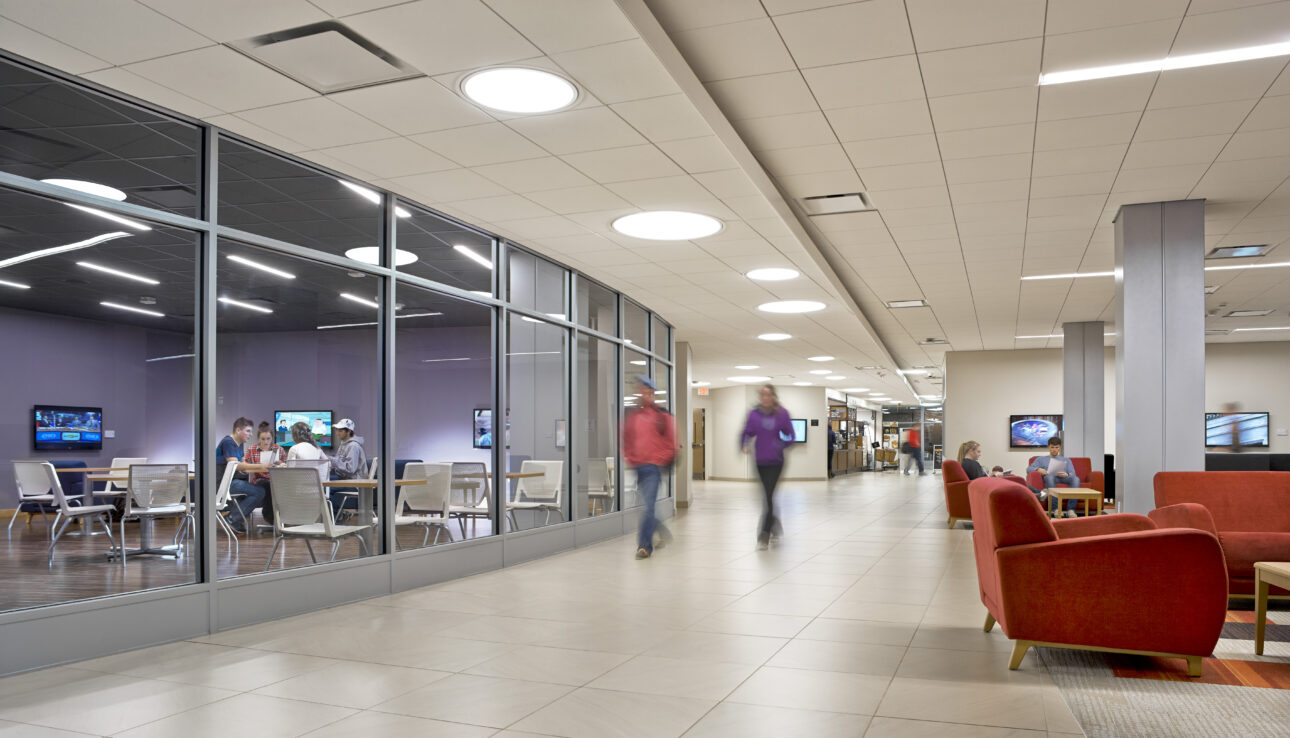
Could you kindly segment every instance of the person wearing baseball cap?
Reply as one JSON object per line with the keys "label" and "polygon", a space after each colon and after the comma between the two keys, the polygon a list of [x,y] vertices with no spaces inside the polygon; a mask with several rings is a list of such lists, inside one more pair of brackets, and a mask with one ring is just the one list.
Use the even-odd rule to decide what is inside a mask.
{"label": "person wearing baseball cap", "polygon": [[[333,424],[333,433],[338,443],[335,453],[329,458],[330,474],[332,480],[358,479],[366,476],[368,462],[363,447],[355,438],[355,422],[349,418],[344,418]],[[333,508],[338,514],[345,505],[352,509],[357,508],[357,498],[351,495],[340,494],[343,490],[337,489],[332,492],[331,497]]]}
{"label": "person wearing baseball cap", "polygon": [[623,423],[622,442],[624,460],[636,471],[638,491],[644,506],[640,521],[636,559],[651,557],[654,549],[654,533],[658,533],[665,543],[673,537],[666,527],[655,515],[656,500],[662,474],[672,465],[677,452],[674,420],[672,415],[656,405],[654,400],[655,384],[648,376],[637,375],[635,385],[640,405],[629,413]]}

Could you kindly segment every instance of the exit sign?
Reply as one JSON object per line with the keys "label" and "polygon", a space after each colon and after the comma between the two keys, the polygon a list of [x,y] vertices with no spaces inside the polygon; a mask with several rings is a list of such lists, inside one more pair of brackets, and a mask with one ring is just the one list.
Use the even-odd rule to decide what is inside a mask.
{"label": "exit sign", "polygon": [[699,396],[709,396],[709,387],[696,387],[696,394]]}

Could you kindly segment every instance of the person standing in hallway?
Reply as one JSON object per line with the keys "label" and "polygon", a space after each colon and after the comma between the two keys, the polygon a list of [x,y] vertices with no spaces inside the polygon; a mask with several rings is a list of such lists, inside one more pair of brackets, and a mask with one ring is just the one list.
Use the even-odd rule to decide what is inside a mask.
{"label": "person standing in hallway", "polygon": [[766,550],[772,535],[779,537],[782,533],[782,526],[776,513],[773,498],[784,464],[783,450],[794,436],[790,415],[779,403],[776,391],[771,384],[761,386],[759,402],[749,413],[741,438],[741,446],[746,454],[752,445],[754,457],[765,498],[765,506],[758,534],[758,550]]}
{"label": "person standing in hallway", "polygon": [[654,399],[655,383],[649,378],[640,374],[636,379],[639,406],[630,412],[624,422],[622,438],[624,460],[636,471],[637,487],[645,509],[641,516],[636,559],[651,557],[654,547],[654,535],[656,530],[665,542],[673,537],[665,525],[656,518],[655,509],[661,477],[673,464],[677,449],[674,418],[671,414],[656,405]]}
{"label": "person standing in hallway", "polygon": [[907,474],[910,472],[911,462],[916,462],[919,476],[924,474],[924,465],[921,447],[921,434],[919,429],[916,425],[908,431],[905,443],[902,448],[902,452],[905,457],[902,470],[902,474]]}
{"label": "person standing in hallway", "polygon": [[837,434],[830,425],[827,434],[827,477],[831,479],[834,475],[833,471],[834,459],[834,452],[836,448]]}

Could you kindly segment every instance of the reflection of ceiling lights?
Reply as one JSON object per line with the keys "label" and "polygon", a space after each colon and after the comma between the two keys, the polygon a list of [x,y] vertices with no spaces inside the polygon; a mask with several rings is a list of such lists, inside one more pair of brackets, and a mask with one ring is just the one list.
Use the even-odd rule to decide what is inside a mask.
{"label": "reflection of ceiling lights", "polygon": [[832,373],[832,370],[824,369],[822,370],[811,370],[809,373],[813,375],[828,375]]}
{"label": "reflection of ceiling lights", "polygon": [[[375,320],[369,322],[365,322],[317,326],[317,330],[322,330],[344,328],[370,326],[379,325]],[[394,317],[398,319],[437,316],[443,315],[441,312],[427,312],[421,313],[398,315]]]}
{"label": "reflection of ceiling lights", "polygon": [[761,340],[774,342],[787,340],[792,338],[791,334],[781,333],[765,333],[757,336],[757,338]]}
{"label": "reflection of ceiling lights", "polygon": [[862,388],[856,387],[854,388],[847,388],[840,390],[843,392],[852,393],[856,393],[869,392],[868,388]]}
{"label": "reflection of ceiling lights", "polygon": [[795,314],[813,312],[821,310],[825,308],[825,304],[817,301],[801,300],[790,300],[765,303],[758,306],[758,310],[771,313],[790,314]]}
{"label": "reflection of ceiling lights", "polygon": [[702,238],[719,232],[723,226],[721,221],[708,215],[681,211],[648,211],[620,217],[612,222],[613,229],[627,236],[650,240],[688,240]]}
{"label": "reflection of ceiling lights", "polygon": [[727,381],[741,383],[747,383],[766,382],[770,380],[770,376],[748,375],[738,375],[734,376],[726,377]]}
{"label": "reflection of ceiling lights", "polygon": [[465,246],[460,244],[453,245],[454,250],[466,256],[482,266],[489,269],[493,269],[493,264],[490,259]]}
{"label": "reflection of ceiling lights", "polygon": [[845,375],[831,375],[824,377],[828,380],[832,381],[836,381],[846,379]]}
{"label": "reflection of ceiling lights", "polygon": [[647,365],[647,361],[643,360],[633,360],[628,363],[638,366],[643,366]]}
{"label": "reflection of ceiling lights", "polygon": [[1214,248],[1206,255],[1205,259],[1217,259],[1244,258],[1260,256],[1264,255],[1269,249],[1268,243],[1261,245],[1227,246]]}
{"label": "reflection of ceiling lights", "polygon": [[285,279],[295,279],[295,275],[260,263],[237,255],[228,255],[227,259],[246,266],[278,276]]}
{"label": "reflection of ceiling lights", "polygon": [[801,275],[797,270],[786,268],[761,268],[749,271],[745,276],[752,280],[763,281],[783,281],[796,278]]}
{"label": "reflection of ceiling lights", "polygon": [[4,286],[19,289],[30,289],[30,285],[21,284],[4,280],[0,280],[0,286]]}
{"label": "reflection of ceiling lights", "polygon": [[69,207],[97,216],[140,231],[149,231],[153,229],[145,224],[101,210],[72,203],[64,203]]}
{"label": "reflection of ceiling lights", "polygon": [[[338,179],[339,183],[375,205],[381,205],[381,197],[379,193],[366,187],[344,180]],[[401,206],[396,206],[395,209],[396,216],[400,218],[406,218],[411,217],[411,213]]]}
{"label": "reflection of ceiling lights", "polygon": [[808,361],[819,362],[826,362],[834,360],[835,357],[831,356],[823,355],[825,356],[816,356],[807,358]]}
{"label": "reflection of ceiling lights", "polygon": [[1290,330],[1290,326],[1278,326],[1276,327],[1261,327],[1239,328],[1232,329],[1232,332],[1270,331],[1281,331]]}
{"label": "reflection of ceiling lights", "polygon": [[342,298],[373,308],[378,308],[381,306],[375,301],[348,293],[343,292],[338,294]]}
{"label": "reflection of ceiling lights", "polygon": [[[380,248],[373,246],[367,247],[358,247],[350,249],[345,252],[345,257],[367,264],[378,265],[380,258]],[[395,249],[395,266],[402,266],[416,262],[418,258],[415,254],[399,249]]]}
{"label": "reflection of ceiling lights", "polygon": [[1271,263],[1248,263],[1231,265],[1211,266],[1205,267],[1205,271],[1214,271],[1264,268],[1285,267],[1290,266],[1290,262],[1273,262]]}
{"label": "reflection of ceiling lights", "polygon": [[102,301],[100,305],[120,310],[132,312],[157,317],[165,317],[164,313],[156,311],[143,309],[111,302],[107,301]]}
{"label": "reflection of ceiling lights", "polygon": [[468,98],[485,107],[505,112],[527,114],[550,112],[567,107],[576,101],[579,91],[572,82],[558,75],[542,70],[518,67],[499,67],[476,72],[465,78],[461,84],[461,90]]}
{"label": "reflection of ceiling lights", "polygon": [[897,370],[898,373],[904,375],[927,375],[929,371],[922,369],[910,369],[908,370]]}
{"label": "reflection of ceiling lights", "polygon": [[90,247],[112,240],[130,235],[129,233],[117,231],[105,234],[69,244],[42,249],[6,259],[0,261],[0,268],[4,268],[47,256]]}
{"label": "reflection of ceiling lights", "polygon": [[42,182],[72,190],[117,201],[125,201],[127,196],[123,191],[109,186],[87,181],[68,179],[51,178],[41,180]]}
{"label": "reflection of ceiling lights", "polygon": [[743,371],[749,371],[758,369],[761,366],[757,365],[752,365],[746,364],[744,365],[737,365],[733,368]]}
{"label": "reflection of ceiling lights", "polygon": [[1021,281],[1036,280],[1069,279],[1095,277],[1103,277],[1114,276],[1115,271],[1105,271],[1101,272],[1066,273],[1038,275],[1028,275],[1020,277]]}
{"label": "reflection of ceiling lights", "polygon": [[1041,74],[1039,80],[1040,85],[1058,84],[1191,68],[1290,55],[1290,41],[1270,44],[1236,48],[1211,52],[1171,56],[1154,60],[1086,68]]}
{"label": "reflection of ceiling lights", "polygon": [[1271,309],[1247,309],[1241,310],[1230,311],[1225,317],[1233,318],[1250,317],[1261,317],[1269,315],[1274,311]]}
{"label": "reflection of ceiling lights", "polygon": [[274,310],[257,305],[241,301],[226,297],[219,297],[217,302],[242,308],[267,314],[272,314]]}
{"label": "reflection of ceiling lights", "polygon": [[883,397],[885,393],[879,392],[869,392],[868,394],[872,397],[876,398]]}
{"label": "reflection of ceiling lights", "polygon": [[123,278],[132,280],[152,285],[159,285],[160,281],[150,278],[84,261],[80,261],[76,264],[81,267]]}

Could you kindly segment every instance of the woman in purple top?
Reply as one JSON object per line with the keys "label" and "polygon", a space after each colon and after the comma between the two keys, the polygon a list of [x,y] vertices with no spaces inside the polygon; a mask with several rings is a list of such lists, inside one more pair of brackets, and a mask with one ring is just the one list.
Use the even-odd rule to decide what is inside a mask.
{"label": "woman in purple top", "polygon": [[758,535],[758,550],[767,549],[772,533],[777,539],[782,533],[782,527],[776,513],[772,498],[784,465],[783,449],[795,438],[789,412],[780,405],[774,386],[767,384],[760,388],[760,403],[750,411],[741,438],[741,446],[746,454],[752,445],[755,461],[765,497],[765,507]]}

